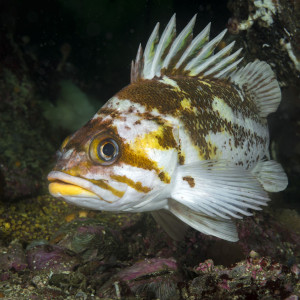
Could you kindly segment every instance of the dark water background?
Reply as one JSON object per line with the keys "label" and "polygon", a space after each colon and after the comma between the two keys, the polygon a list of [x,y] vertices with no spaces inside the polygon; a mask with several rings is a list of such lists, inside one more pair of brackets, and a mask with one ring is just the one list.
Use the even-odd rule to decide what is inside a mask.
{"label": "dark water background", "polygon": [[[21,41],[26,37],[30,39],[26,47],[28,51],[33,52],[41,63],[45,65],[45,71],[51,67],[56,67],[61,58],[61,47],[67,43],[71,49],[68,59],[69,68],[73,68],[64,76],[76,79],[84,91],[96,99],[95,104],[98,108],[120,89],[129,83],[130,65],[131,60],[135,57],[139,43],[145,45],[156,23],[161,22],[161,32],[172,15],[177,11],[177,27],[179,31],[185,26],[195,13],[198,14],[195,32],[199,32],[207,23],[212,22],[212,35],[215,35],[225,28],[231,13],[227,10],[227,1],[146,1],[142,0],[118,1],[99,1],[95,0],[87,1],[76,0],[72,1],[16,1],[14,6],[9,1],[10,16],[15,24],[15,37]],[[41,91],[50,100],[55,102],[55,90],[42,86]],[[41,80],[46,81],[52,79],[46,76],[51,76],[51,71],[50,74],[41,74]]]}

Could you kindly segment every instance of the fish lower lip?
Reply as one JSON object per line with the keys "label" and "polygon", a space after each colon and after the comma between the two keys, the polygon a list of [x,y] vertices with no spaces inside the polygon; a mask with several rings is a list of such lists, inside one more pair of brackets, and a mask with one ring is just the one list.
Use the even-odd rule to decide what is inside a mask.
{"label": "fish lower lip", "polygon": [[64,182],[55,180],[55,181],[50,182],[49,186],[49,190],[52,195],[55,196],[59,195],[60,196],[81,196],[91,197],[95,198],[95,197],[99,198],[99,196],[94,193],[87,190],[79,186]]}
{"label": "fish lower lip", "polygon": [[83,179],[74,177],[70,175],[61,172],[51,171],[48,176],[48,180],[50,181],[49,188],[49,192],[55,197],[65,197],[69,196],[78,197],[89,197],[104,200],[102,197],[90,190],[90,183]]}

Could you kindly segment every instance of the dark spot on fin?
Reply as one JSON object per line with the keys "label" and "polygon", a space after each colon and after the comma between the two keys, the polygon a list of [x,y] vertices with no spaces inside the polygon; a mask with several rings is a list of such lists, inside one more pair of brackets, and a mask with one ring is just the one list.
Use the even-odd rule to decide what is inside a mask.
{"label": "dark spot on fin", "polygon": [[195,186],[195,182],[194,178],[193,178],[190,176],[185,176],[184,178],[183,176],[183,180],[187,181],[191,188],[193,188]]}

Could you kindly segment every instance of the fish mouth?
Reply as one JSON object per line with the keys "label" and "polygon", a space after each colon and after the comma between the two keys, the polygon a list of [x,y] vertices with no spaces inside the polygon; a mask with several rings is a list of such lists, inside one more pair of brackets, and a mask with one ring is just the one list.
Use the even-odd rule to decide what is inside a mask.
{"label": "fish mouth", "polygon": [[99,200],[99,199],[108,203],[112,203],[112,201],[105,200],[106,196],[109,192],[109,191],[101,188],[94,184],[88,180],[70,175],[63,172],[57,171],[51,171],[48,175],[48,180],[50,183],[48,188],[51,195],[55,197],[59,197],[66,198],[70,197],[75,198],[93,198]]}

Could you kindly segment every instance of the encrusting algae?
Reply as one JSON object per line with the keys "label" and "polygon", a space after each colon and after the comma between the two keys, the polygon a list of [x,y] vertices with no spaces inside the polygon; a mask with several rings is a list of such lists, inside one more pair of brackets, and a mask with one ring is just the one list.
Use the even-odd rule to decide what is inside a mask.
{"label": "encrusting algae", "polygon": [[[109,224],[113,228],[120,228],[129,221],[129,214],[115,215],[108,213],[96,213],[92,211],[83,210],[56,199],[48,195],[45,195],[34,198],[25,200],[24,202],[20,201],[16,204],[8,204],[10,205],[1,204],[0,209],[0,233],[1,239],[7,243],[15,239],[18,239],[25,242],[29,242],[41,239],[50,240],[54,233],[65,223],[70,223],[76,219],[83,219],[90,218],[101,221],[105,224]],[[137,220],[140,216],[136,216]]]}
{"label": "encrusting algae", "polygon": [[46,195],[44,196],[38,196],[37,198],[27,199],[24,202],[20,201],[16,204],[10,204],[8,205],[2,204],[0,208],[0,234],[4,240],[8,240],[9,241],[17,238],[24,241],[31,241],[37,239],[49,239],[49,238],[57,228],[57,226],[61,226],[65,221],[61,216],[66,214],[69,210],[67,203],[61,203]]}

